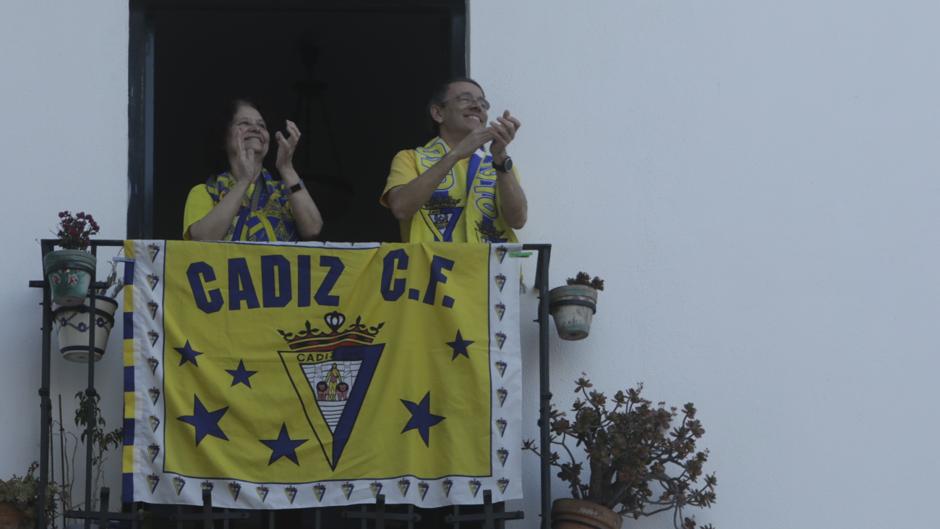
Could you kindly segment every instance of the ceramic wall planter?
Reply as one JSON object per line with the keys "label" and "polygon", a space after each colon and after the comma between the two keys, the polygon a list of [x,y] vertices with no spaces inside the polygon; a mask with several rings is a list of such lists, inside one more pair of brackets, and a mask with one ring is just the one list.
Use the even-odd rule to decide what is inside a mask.
{"label": "ceramic wall planter", "polygon": [[589,333],[593,315],[596,311],[597,295],[597,290],[591,286],[581,285],[567,285],[552,289],[549,294],[549,303],[550,311],[554,319],[557,331],[560,337],[565,340],[578,340],[586,338]]}
{"label": "ceramic wall planter", "polygon": [[557,499],[553,504],[551,519],[553,529],[620,529],[622,524],[622,517],[614,511],[603,506],[589,501],[576,499]]}
{"label": "ceramic wall planter", "polygon": [[92,274],[95,272],[97,263],[94,255],[83,250],[73,250],[69,249],[50,252],[44,256],[43,262],[46,278],[50,285],[52,301],[61,306],[80,306],[88,294]]}
{"label": "ceramic wall planter", "polygon": [[[85,298],[85,303],[81,305],[60,307],[54,311],[53,316],[54,325],[58,332],[59,351],[66,360],[78,362],[86,362],[88,357],[89,341],[89,322],[90,298]],[[117,301],[112,298],[101,296],[95,296],[94,341],[95,361],[99,360],[104,354],[110,333],[114,323],[114,314],[118,305]]]}

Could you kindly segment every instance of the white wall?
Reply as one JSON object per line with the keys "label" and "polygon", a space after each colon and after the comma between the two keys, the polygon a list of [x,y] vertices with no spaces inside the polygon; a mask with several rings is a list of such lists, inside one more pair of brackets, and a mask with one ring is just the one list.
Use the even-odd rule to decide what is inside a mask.
{"label": "white wall", "polygon": [[[4,278],[0,285],[0,335],[4,344],[0,357],[0,477],[23,473],[30,461],[39,459],[39,400],[41,336],[41,291],[27,287],[28,281],[42,278],[39,238],[54,238],[58,210],[90,211],[102,226],[101,238],[124,238],[126,233],[127,176],[127,90],[128,6],[125,0],[46,1],[30,0],[4,0],[0,5],[0,148],[6,192],[0,194],[4,219],[2,272]],[[104,409],[110,427],[120,426],[121,359],[119,343],[99,365],[98,390],[117,404]],[[53,358],[54,399],[60,392],[66,405],[65,424],[72,425],[73,394],[85,385],[85,367]]]}
{"label": "white wall", "polygon": [[[498,108],[510,107],[526,123],[512,151],[523,171],[531,205],[526,240],[553,243],[553,283],[583,268],[608,280],[592,336],[582,343],[554,343],[553,380],[556,395],[568,396],[571,379],[586,370],[600,387],[610,390],[644,380],[650,398],[698,404],[719,482],[717,507],[696,515],[721,527],[916,527],[932,523],[932,477],[940,467],[932,441],[940,433],[928,389],[940,340],[929,323],[938,312],[938,191],[938,111],[940,39],[934,29],[940,8],[935,2],[810,1],[528,1],[471,0],[471,70]],[[26,462],[38,457],[39,294],[25,285],[41,275],[37,238],[51,236],[57,210],[84,209],[99,218],[105,238],[125,236],[127,120],[127,2],[120,0],[51,1],[7,0],[0,5],[0,147],[8,192],[1,195],[6,219],[0,333],[6,344],[0,378],[0,477],[24,470]],[[66,400],[85,383],[81,368],[55,361],[55,384]],[[119,392],[120,357],[106,358],[98,377],[102,391]],[[530,483],[527,527],[537,526],[535,480]],[[529,372],[529,422],[534,426],[535,372]],[[666,517],[636,526],[668,527]],[[114,426],[121,411],[106,410]]]}
{"label": "white wall", "polygon": [[[710,2],[645,0],[528,1],[471,0],[471,70],[498,109],[511,108],[525,124],[510,152],[522,169],[531,209],[525,240],[553,243],[552,283],[584,269],[607,279],[591,338],[580,343],[553,342],[554,393],[567,403],[575,376],[586,370],[599,388],[611,391],[643,380],[651,399],[697,403],[712,455],[707,468],[718,471],[718,504],[695,516],[720,528],[917,527],[935,525],[933,479],[940,467],[933,440],[940,434],[930,382],[940,364],[936,318],[940,308],[940,227],[939,70],[940,37],[936,30],[940,4],[929,2],[715,0]],[[528,483],[527,527],[537,527],[536,481]],[[625,523],[625,527],[670,527],[669,517]],[[535,402],[526,412],[535,437]],[[534,455],[528,463],[529,476],[538,476]],[[530,371],[527,388],[534,392],[537,376]]]}

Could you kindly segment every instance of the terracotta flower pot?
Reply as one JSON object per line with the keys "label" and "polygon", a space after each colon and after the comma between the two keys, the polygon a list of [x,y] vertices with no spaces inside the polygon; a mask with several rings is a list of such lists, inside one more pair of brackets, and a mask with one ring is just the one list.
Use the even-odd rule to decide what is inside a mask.
{"label": "terracotta flower pot", "polygon": [[596,311],[597,290],[590,286],[582,285],[568,285],[554,288],[549,293],[549,301],[550,311],[554,319],[557,331],[560,337],[565,340],[579,340],[587,337],[589,333],[593,315]]}
{"label": "terracotta flower pot", "polygon": [[88,294],[91,279],[91,274],[95,271],[97,263],[95,256],[83,250],[66,249],[54,251],[45,255],[43,259],[44,270],[48,281],[50,285],[52,301],[60,306],[79,306]]}
{"label": "terracotta flower pot", "polygon": [[552,529],[620,529],[622,524],[622,517],[617,513],[603,506],[589,501],[576,499],[558,499],[553,503],[552,514]]}
{"label": "terracotta flower pot", "polygon": [[[88,357],[89,333],[89,322],[90,298],[85,298],[85,303],[79,306],[73,306],[59,307],[53,314],[54,325],[58,331],[58,339],[60,352],[66,360],[78,362],[86,362]],[[118,306],[117,301],[112,298],[103,296],[95,296],[94,338],[95,361],[100,360],[105,351],[114,320],[113,316]]]}
{"label": "terracotta flower pot", "polygon": [[26,521],[26,517],[24,513],[12,504],[6,503],[0,503],[0,529],[24,529],[30,525]]}

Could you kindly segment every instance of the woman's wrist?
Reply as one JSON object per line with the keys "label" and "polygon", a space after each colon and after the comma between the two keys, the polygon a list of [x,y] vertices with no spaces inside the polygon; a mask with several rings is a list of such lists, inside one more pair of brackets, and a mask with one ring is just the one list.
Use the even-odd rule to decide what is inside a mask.
{"label": "woman's wrist", "polygon": [[292,166],[282,168],[278,168],[278,171],[284,184],[288,187],[290,187],[300,182],[301,180],[298,174]]}

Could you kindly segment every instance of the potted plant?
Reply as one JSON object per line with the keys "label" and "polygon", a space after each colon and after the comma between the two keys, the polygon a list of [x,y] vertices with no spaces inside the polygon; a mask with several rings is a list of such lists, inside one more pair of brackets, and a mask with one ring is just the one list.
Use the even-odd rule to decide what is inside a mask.
{"label": "potted plant", "polygon": [[90,214],[80,212],[75,215],[68,211],[59,212],[58,245],[63,249],[50,252],[43,257],[44,272],[51,288],[53,302],[59,305],[68,306],[80,305],[88,294],[91,278],[96,268],[95,256],[86,251],[91,236],[99,232],[99,226]]}
{"label": "potted plant", "polygon": [[[641,396],[642,384],[617,393],[610,399],[592,388],[591,382],[583,376],[576,381],[575,391],[578,395],[571,408],[573,420],[552,406],[550,422],[551,444],[561,449],[550,453],[550,464],[559,469],[558,476],[569,485],[573,498],[556,500],[552,512],[553,529],[620,528],[622,514],[636,518],[671,511],[676,529],[695,529],[696,521],[682,514],[685,507],[710,507],[716,500],[715,488],[717,481],[714,473],[702,474],[708,450],[696,451],[695,443],[706,432],[697,418],[695,406],[689,402],[679,410],[661,402],[655,405]],[[540,454],[533,440],[526,440],[523,448]],[[572,450],[581,447],[585,458],[577,458]],[[585,463],[589,470],[585,477]]]}
{"label": "potted plant", "polygon": [[575,278],[567,278],[567,286],[562,286],[551,289],[549,293],[549,309],[554,319],[557,331],[560,337],[565,340],[579,340],[587,337],[589,333],[593,315],[596,311],[597,293],[604,289],[604,281],[598,277],[593,278],[585,272],[579,272]]}
{"label": "potted plant", "polygon": [[93,328],[89,326],[90,297],[85,297],[85,303],[78,306],[61,306],[53,312],[53,321],[57,330],[60,354],[67,360],[79,362],[87,362],[89,345],[89,332],[94,331],[94,341],[95,361],[99,360],[104,354],[111,330],[114,324],[114,314],[118,307],[116,296],[123,287],[123,282],[118,278],[117,265],[122,259],[116,256],[111,262],[111,271],[101,287],[95,290],[95,315]]}
{"label": "potted plant", "polygon": [[[33,528],[36,523],[36,505],[38,496],[39,480],[34,476],[39,464],[33,462],[24,476],[14,475],[6,480],[0,480],[0,529],[22,529]],[[47,512],[46,519],[50,524],[54,523],[55,513],[55,497],[57,489],[54,483],[50,483],[47,491],[45,507]]]}

